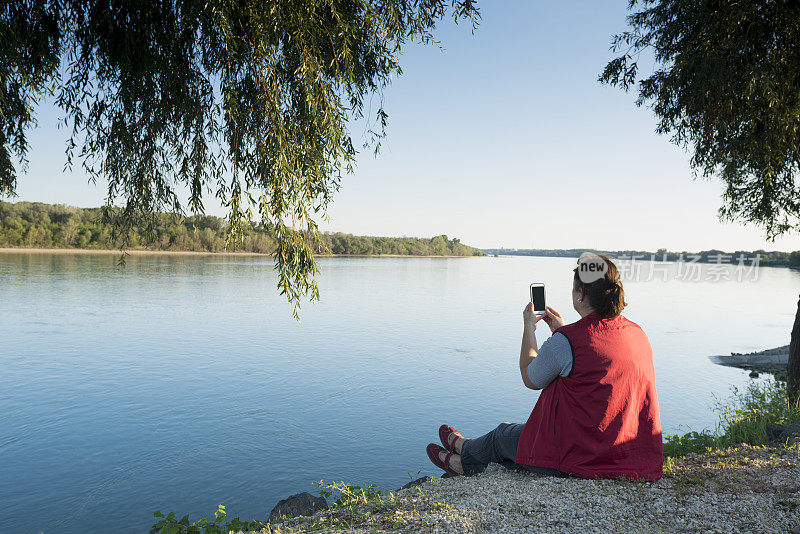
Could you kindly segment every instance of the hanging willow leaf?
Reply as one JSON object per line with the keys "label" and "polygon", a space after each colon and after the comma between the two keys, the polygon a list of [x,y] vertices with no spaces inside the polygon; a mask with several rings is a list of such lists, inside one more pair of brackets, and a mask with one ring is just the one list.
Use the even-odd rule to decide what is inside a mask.
{"label": "hanging willow leaf", "polygon": [[[361,118],[376,126],[368,129],[376,150],[388,124],[382,105],[374,117],[364,117],[365,100],[381,93],[400,71],[400,51],[408,41],[432,42],[436,24],[446,17],[468,21],[474,31],[480,16],[474,0],[280,0],[96,0],[7,0],[0,8],[0,195],[14,195],[17,179],[15,159],[25,166],[28,147],[26,133],[35,123],[33,112],[42,95],[52,94],[71,133],[67,146],[67,167],[77,158],[92,181],[107,182],[107,215],[124,238],[132,227],[154,230],[160,211],[203,213],[203,198],[213,194],[227,207],[229,239],[238,240],[252,217],[279,236],[275,255],[280,291],[293,304],[295,316],[302,297],[318,298],[314,247],[318,240],[317,222],[338,189],[342,172],[352,171],[356,152],[348,125]],[[179,200],[188,195],[188,207]]]}

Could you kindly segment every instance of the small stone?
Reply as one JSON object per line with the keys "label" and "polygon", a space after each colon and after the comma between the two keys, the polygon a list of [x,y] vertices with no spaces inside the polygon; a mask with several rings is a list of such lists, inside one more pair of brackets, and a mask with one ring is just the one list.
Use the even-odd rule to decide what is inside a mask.
{"label": "small stone", "polygon": [[317,512],[328,508],[327,501],[322,497],[315,497],[306,491],[289,497],[278,502],[270,513],[268,521],[272,523],[280,521],[286,518],[301,516],[310,516]]}
{"label": "small stone", "polygon": [[395,491],[399,491],[410,488],[418,486],[430,480],[433,480],[433,477],[429,476],[424,476],[417,479],[411,481],[399,488]]}
{"label": "small stone", "polygon": [[777,439],[782,433],[786,427],[782,425],[773,423],[766,423],[766,432],[768,440],[773,441]]}
{"label": "small stone", "polygon": [[777,439],[781,441],[784,441],[789,438],[795,437],[800,435],[800,424],[791,424],[784,426],[783,430]]}

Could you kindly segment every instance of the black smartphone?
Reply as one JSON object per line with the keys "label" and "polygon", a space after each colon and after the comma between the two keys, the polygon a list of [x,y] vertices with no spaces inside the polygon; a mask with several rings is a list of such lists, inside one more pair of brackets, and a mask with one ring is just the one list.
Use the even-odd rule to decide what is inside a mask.
{"label": "black smartphone", "polygon": [[545,287],[543,283],[530,283],[530,289],[531,301],[533,304],[533,309],[535,313],[540,314],[544,314],[546,305],[545,302]]}

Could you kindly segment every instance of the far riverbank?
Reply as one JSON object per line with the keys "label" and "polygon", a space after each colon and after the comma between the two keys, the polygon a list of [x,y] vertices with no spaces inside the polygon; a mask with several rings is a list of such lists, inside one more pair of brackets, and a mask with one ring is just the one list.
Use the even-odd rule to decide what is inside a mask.
{"label": "far riverbank", "polygon": [[[117,249],[66,248],[0,247],[0,253],[31,253],[54,254],[107,254],[120,255],[124,254],[145,256],[150,255],[203,256],[264,257],[272,258],[276,255],[270,253],[248,252],[244,251],[238,252],[223,251],[219,252],[158,250],[148,249],[125,249],[124,251]],[[434,255],[366,254],[314,254],[318,258],[330,258],[341,257],[356,258],[360,257],[371,258],[468,258],[476,256]]]}
{"label": "far riverbank", "polygon": [[640,263],[657,262],[671,262],[734,265],[757,266],[800,268],[800,251],[769,251],[761,250],[728,252],[716,249],[693,252],[685,251],[668,251],[662,248],[656,251],[626,250],[572,249],[501,249],[480,249],[486,254],[496,256],[562,257],[569,258],[578,258],[585,252],[607,255],[612,258]]}
{"label": "far riverbank", "polygon": [[[156,213],[150,222],[152,226],[141,227],[139,223],[130,228],[124,227],[124,239],[120,233],[123,229],[119,224],[111,222],[107,212],[100,208],[79,208],[68,206],[26,202],[10,203],[0,201],[0,247],[54,249],[118,250],[124,245],[136,250],[224,253],[231,252],[243,252],[269,255],[277,251],[280,231],[272,224],[252,221],[245,224],[232,243],[228,220],[208,215],[183,216],[173,213]],[[356,235],[328,231],[318,233],[312,243],[313,251],[324,255],[373,256],[485,256],[480,250],[445,235],[429,237],[393,237]]]}

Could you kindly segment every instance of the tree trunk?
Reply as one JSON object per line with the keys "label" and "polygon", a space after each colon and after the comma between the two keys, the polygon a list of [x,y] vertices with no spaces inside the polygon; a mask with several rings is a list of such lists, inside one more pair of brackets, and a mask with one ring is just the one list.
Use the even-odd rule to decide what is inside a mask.
{"label": "tree trunk", "polygon": [[790,404],[794,405],[800,398],[800,300],[798,300],[798,307],[793,328],[791,335],[787,375],[788,397]]}

